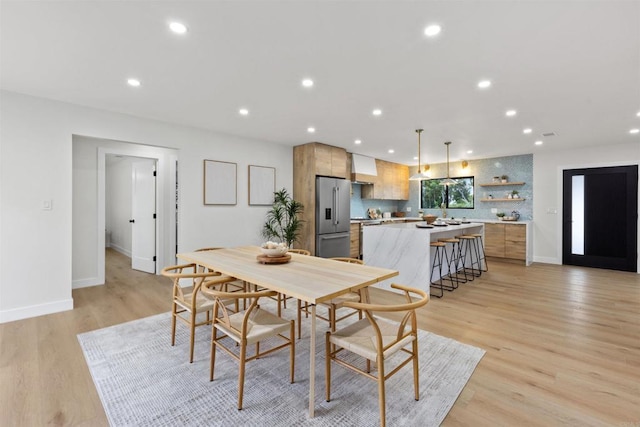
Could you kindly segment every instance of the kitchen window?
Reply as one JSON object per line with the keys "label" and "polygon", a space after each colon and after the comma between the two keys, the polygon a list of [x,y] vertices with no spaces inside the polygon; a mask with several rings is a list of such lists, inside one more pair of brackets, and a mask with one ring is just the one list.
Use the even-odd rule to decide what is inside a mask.
{"label": "kitchen window", "polygon": [[440,184],[442,179],[429,179],[420,181],[420,209],[439,209],[444,204],[447,209],[474,209],[474,176],[469,177],[460,177],[454,178],[458,184],[446,186]]}

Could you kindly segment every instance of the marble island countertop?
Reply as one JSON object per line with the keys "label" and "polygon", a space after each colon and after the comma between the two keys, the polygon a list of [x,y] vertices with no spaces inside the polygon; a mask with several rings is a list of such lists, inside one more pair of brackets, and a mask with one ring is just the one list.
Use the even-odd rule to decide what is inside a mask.
{"label": "marble island countertop", "polygon": [[[350,221],[352,224],[357,223],[363,223],[375,221],[379,221],[383,225],[391,225],[398,222],[402,223],[402,221],[409,221],[413,222],[420,221],[424,221],[419,217],[394,217],[390,218],[371,219],[365,218],[351,218]],[[534,221],[528,220],[506,221],[496,219],[498,218],[484,219],[473,218],[464,220],[473,223],[494,223],[498,224],[500,223],[511,224],[530,224]],[[455,218],[455,221],[462,221],[462,218]]]}

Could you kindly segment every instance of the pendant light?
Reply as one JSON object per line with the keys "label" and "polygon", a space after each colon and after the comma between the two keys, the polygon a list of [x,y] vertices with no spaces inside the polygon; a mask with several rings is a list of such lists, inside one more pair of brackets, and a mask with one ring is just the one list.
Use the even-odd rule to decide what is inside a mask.
{"label": "pendant light", "polygon": [[421,134],[423,131],[423,129],[416,129],[415,131],[418,135],[418,169],[416,174],[413,175],[408,179],[413,181],[427,179],[427,175],[426,174],[429,168],[426,164],[424,170],[425,171],[421,171],[421,166],[420,162],[421,156],[421,147],[420,138]]}
{"label": "pendant light", "polygon": [[448,186],[457,184],[457,181],[450,178],[449,171],[449,146],[452,142],[448,141],[444,143],[446,147],[447,153],[447,178],[440,181],[440,185]]}

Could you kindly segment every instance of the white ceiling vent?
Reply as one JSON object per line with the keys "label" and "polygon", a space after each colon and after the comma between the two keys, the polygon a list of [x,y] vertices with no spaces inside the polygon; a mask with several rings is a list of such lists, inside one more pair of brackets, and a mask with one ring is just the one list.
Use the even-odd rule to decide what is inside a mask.
{"label": "white ceiling vent", "polygon": [[557,136],[555,132],[546,132],[541,134],[543,135],[541,136],[546,137],[550,137]]}

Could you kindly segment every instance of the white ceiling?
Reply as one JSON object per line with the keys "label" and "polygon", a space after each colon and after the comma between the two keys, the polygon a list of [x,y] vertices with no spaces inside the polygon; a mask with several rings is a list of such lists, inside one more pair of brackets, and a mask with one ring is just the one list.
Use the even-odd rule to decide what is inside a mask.
{"label": "white ceiling", "polygon": [[[593,1],[191,1],[1,1],[0,6],[1,89],[292,146],[315,140],[342,147],[350,151],[407,164],[416,164],[417,138],[414,129],[422,127],[422,163],[443,162],[445,155],[444,141],[451,140],[451,160],[481,158],[596,145],[640,142],[640,135],[628,133],[640,123],[640,1]],[[180,36],[168,31],[168,21],[177,19],[188,26],[187,34]],[[423,35],[424,27],[432,22],[442,25],[442,34],[432,40]],[[491,89],[479,90],[475,84],[483,78],[493,81]],[[317,83],[310,89],[302,88],[300,81],[309,76]],[[139,88],[128,87],[126,80],[134,76],[143,82]],[[517,109],[517,117],[505,118],[506,109]],[[251,110],[246,118],[237,113],[241,106]],[[371,116],[374,107],[384,110],[381,117]],[[541,137],[542,132],[556,132],[556,137]],[[312,136],[305,130],[311,125],[318,129]],[[534,130],[529,136],[521,132],[526,126]],[[534,146],[534,140],[544,140],[542,147]]]}

